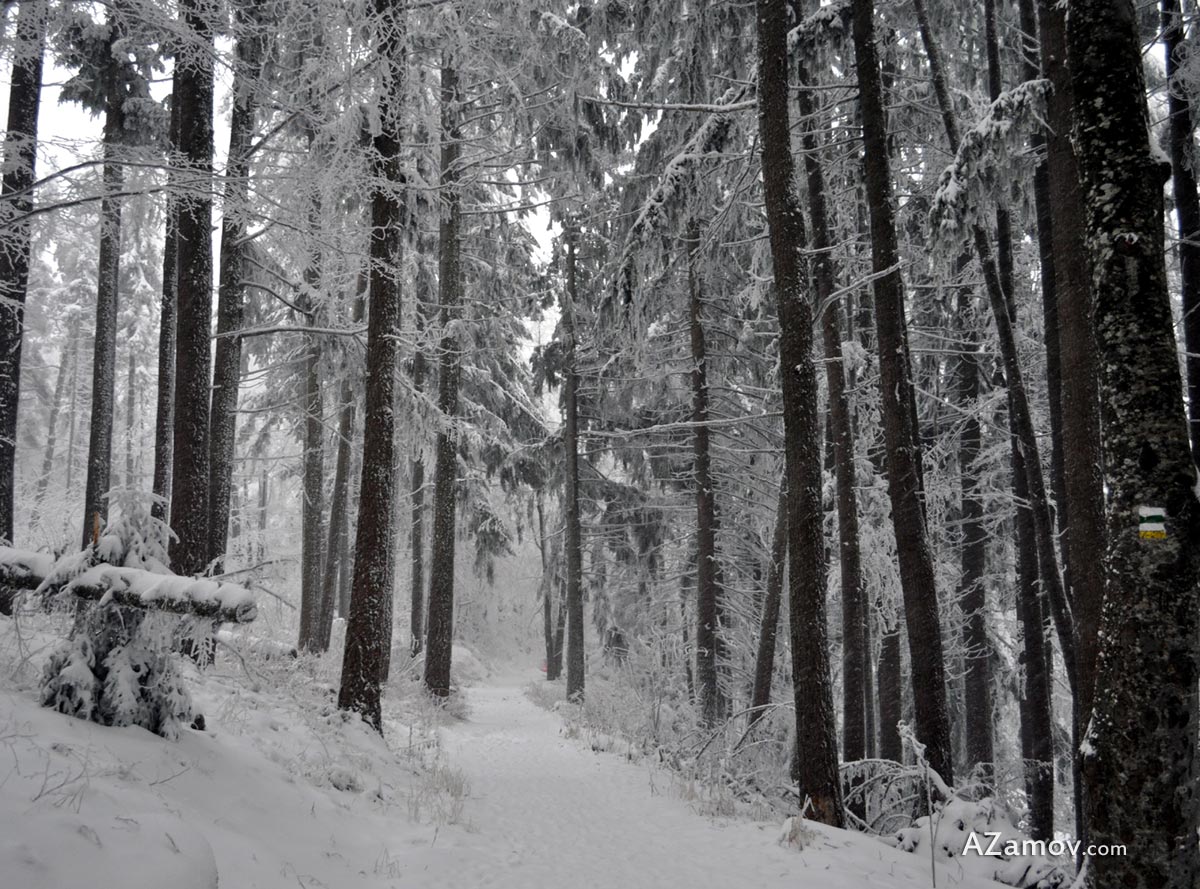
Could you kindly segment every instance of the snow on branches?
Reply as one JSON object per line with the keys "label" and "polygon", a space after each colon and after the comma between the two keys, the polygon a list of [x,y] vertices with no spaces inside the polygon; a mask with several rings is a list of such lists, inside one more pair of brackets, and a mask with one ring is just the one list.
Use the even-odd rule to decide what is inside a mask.
{"label": "snow on branches", "polygon": [[1024,143],[1024,139],[1031,124],[1040,124],[1050,86],[1049,80],[1038,79],[1024,82],[1005,92],[992,102],[983,118],[964,133],[954,159],[941,174],[930,212],[930,222],[934,241],[947,247],[960,246],[976,223],[981,222],[981,207],[987,206],[988,200],[1007,179],[1003,174],[1010,168],[1012,156]]}

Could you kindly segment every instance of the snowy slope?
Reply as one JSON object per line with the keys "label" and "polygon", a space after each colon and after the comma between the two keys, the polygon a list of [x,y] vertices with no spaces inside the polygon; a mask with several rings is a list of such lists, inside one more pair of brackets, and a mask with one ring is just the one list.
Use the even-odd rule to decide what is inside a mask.
{"label": "snowy slope", "polygon": [[[654,887],[788,887],[794,889],[930,886],[929,862],[861,835],[813,827],[803,850],[778,844],[779,824],[712,820],[683,798],[672,776],[611,754],[595,754],[580,740],[563,737],[561,717],[537,708],[521,690],[535,675],[485,678],[465,691],[466,718],[441,717],[440,745],[411,724],[429,716],[396,699],[406,686],[392,690],[387,743],[332,708],[323,670],[306,661],[257,663],[249,674],[227,658],[197,683],[196,697],[207,718],[207,731],[187,731],[173,744],[140,729],[106,729],[41,709],[21,681],[0,689],[0,886],[33,889],[85,886],[160,887],[349,887],[577,887],[583,889]],[[951,864],[938,864],[938,886],[995,887],[994,883],[967,878]]]}

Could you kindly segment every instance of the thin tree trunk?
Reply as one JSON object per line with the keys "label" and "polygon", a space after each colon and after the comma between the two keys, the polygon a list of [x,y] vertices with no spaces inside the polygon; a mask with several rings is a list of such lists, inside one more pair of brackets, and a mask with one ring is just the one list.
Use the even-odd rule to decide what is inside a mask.
{"label": "thin tree trunk", "polygon": [[879,757],[900,763],[903,759],[902,742],[898,728],[903,716],[902,665],[900,633],[901,629],[898,617],[893,628],[884,627],[881,633],[881,647],[878,672],[879,678]]}
{"label": "thin tree trunk", "polygon": [[152,505],[152,517],[166,523],[169,519],[173,471],[174,434],[175,368],[177,340],[178,222],[178,198],[174,191],[178,178],[175,155],[180,145],[180,72],[177,66],[173,79],[168,140],[168,162],[165,216],[166,220],[163,252],[162,291],[159,328],[155,431],[155,453],[152,488],[155,499]]}
{"label": "thin tree trunk", "polygon": [[1179,79],[1179,71],[1185,62],[1188,52],[1179,0],[1162,0],[1162,39],[1165,48],[1169,126],[1169,141],[1175,209],[1178,221],[1178,247],[1181,283],[1186,375],[1190,437],[1194,458],[1200,463],[1200,200],[1196,178],[1196,155],[1193,143],[1194,131],[1188,88]]}
{"label": "thin tree trunk", "polygon": [[0,541],[14,541],[15,463],[20,385],[21,350],[24,330],[24,308],[27,294],[31,248],[30,237],[31,226],[27,216],[33,208],[32,186],[36,179],[35,171],[42,72],[49,4],[43,0],[28,0],[20,3],[13,46],[13,61],[3,153],[3,176],[0,182],[0,218],[21,220],[9,225],[0,246]]}
{"label": "thin tree trunk", "polygon": [[379,129],[374,138],[376,183],[371,192],[371,221],[367,371],[360,499],[357,523],[353,590],[346,636],[338,708],[357,711],[379,732],[382,724],[380,697],[382,661],[391,646],[395,530],[394,491],[395,487],[394,384],[401,317],[400,267],[405,209],[401,185],[400,97],[404,94],[405,42],[405,10],[399,0],[375,0],[379,74]]}
{"label": "thin tree trunk", "polygon": [[[125,486],[132,491],[135,485],[135,437],[137,393],[136,376],[137,365],[136,356],[136,349],[131,346],[127,356],[127,378],[125,422]],[[135,331],[131,330],[129,335],[132,340]]]}
{"label": "thin tree trunk", "polygon": [[233,471],[242,345],[240,336],[232,335],[243,327],[245,299],[246,214],[249,194],[249,164],[256,117],[256,98],[266,35],[248,3],[238,2],[234,15],[243,29],[235,46],[233,98],[221,228],[217,332],[210,408],[208,558],[217,573],[226,550]]}
{"label": "thin tree trunk", "polygon": [[750,705],[749,725],[754,725],[765,713],[765,709],[770,703],[780,613],[787,552],[787,501],[786,488],[781,487],[777,509],[760,624]]}
{"label": "thin tree trunk", "polygon": [[[181,194],[178,200],[177,342],[175,368],[174,434],[171,495],[171,526],[176,535],[170,549],[172,570],[181,575],[202,575],[208,563],[208,458],[211,367],[212,267],[211,233],[212,199],[206,186]],[[210,20],[213,10],[207,0],[181,0],[181,10],[189,34],[177,53],[176,100],[179,104],[180,147],[190,175],[204,180],[213,175],[213,34]]]}
{"label": "thin tree trunk", "polygon": [[577,359],[577,332],[575,327],[577,240],[577,230],[570,223],[566,230],[566,286],[562,296],[561,312],[565,343],[563,382],[565,475],[563,496],[565,528],[567,639],[566,646],[567,698],[582,703],[585,683],[582,571],[582,537],[580,513],[578,386]]}
{"label": "thin tree trunk", "polygon": [[840,828],[844,822],[826,621],[821,454],[816,370],[813,358],[813,310],[804,292],[805,271],[801,266],[801,254],[806,246],[804,222],[793,182],[794,165],[790,144],[787,38],[789,9],[786,0],[758,0],[758,111],[765,198],[780,329],[780,359],[782,383],[788,501],[789,602],[793,684],[798,748],[805,754],[796,761],[800,799],[810,802],[814,819]]}
{"label": "thin tree trunk", "polygon": [[[424,632],[424,589],[425,585],[424,556],[425,521],[425,464],[422,444],[417,442],[410,463],[410,536],[411,576],[410,609],[411,653],[414,658],[422,652]],[[411,379],[413,390],[419,397],[424,391],[428,367],[428,360],[420,339],[427,325],[429,277],[422,268],[417,271],[418,299],[417,315],[418,321],[418,341],[412,361]]]}
{"label": "thin tree trunk", "polygon": [[[321,652],[329,649],[334,613],[345,614],[339,599],[339,583],[343,573],[342,566],[348,555],[350,498],[349,494],[356,407],[354,388],[349,378],[344,378],[341,387],[337,447],[328,532],[327,556],[323,572],[320,614],[317,620],[317,647]],[[362,291],[355,298],[352,320],[355,325],[360,324],[366,311]]]}
{"label": "thin tree trunk", "polygon": [[461,148],[458,121],[460,98],[457,70],[444,53],[441,76],[442,132],[439,251],[439,294],[442,334],[439,346],[438,386],[438,404],[442,425],[435,444],[433,523],[430,557],[430,581],[424,681],[429,693],[443,698],[450,693],[454,606],[455,518],[457,488],[457,437],[453,427],[458,411],[461,352],[462,346],[454,326],[461,315],[462,290],[461,243],[461,197],[458,185]]}
{"label": "thin tree trunk", "polygon": [[[880,371],[886,463],[908,633],[918,738],[925,744],[930,765],[949,783],[953,783],[950,721],[946,701],[946,679],[935,577],[925,521],[920,470],[921,448],[912,408],[912,387],[904,326],[904,292],[900,272],[880,71],[876,53],[873,0],[853,0],[853,33],[863,122],[864,166],[871,232],[874,304]],[[891,699],[881,688],[881,756],[899,758],[894,718],[899,719],[898,700]],[[899,674],[898,651],[889,651],[890,640],[885,636],[883,648]],[[880,662],[881,681],[891,665]]]}
{"label": "thin tree trunk", "polygon": [[[301,604],[299,649],[307,651],[320,651],[323,584],[322,562],[325,537],[324,525],[324,404],[321,373],[321,333],[305,334],[304,355],[304,434],[302,526],[301,541]],[[304,307],[307,311],[310,326],[316,327],[323,273],[320,246],[314,246],[305,273],[306,298]],[[315,239],[320,229],[320,201],[314,194],[310,211],[309,232]]]}
{"label": "thin tree trunk", "polygon": [[[124,96],[117,86],[111,86],[107,95],[103,136],[103,196],[101,200],[97,291],[92,370],[92,389],[87,472],[84,497],[82,547],[86,548],[93,540],[95,527],[104,527],[108,514],[108,493],[112,485],[112,442],[115,405],[116,343],[121,245],[122,201],[116,196],[124,180],[124,171],[116,156],[125,131]],[[113,22],[109,47],[114,48],[122,32]]]}
{"label": "thin tree trunk", "polygon": [[697,268],[699,261],[700,233],[698,224],[694,220],[689,224],[687,245],[688,255],[689,321],[692,368],[690,376],[692,389],[693,455],[692,479],[696,506],[697,583],[696,588],[696,676],[700,725],[709,728],[714,726],[722,709],[717,668],[717,656],[719,624],[718,609],[715,496],[711,471],[711,458],[709,445],[707,364],[702,312],[701,276]]}
{"label": "thin tree trunk", "polygon": [[1105,558],[1106,580],[1093,708],[1083,744],[1086,809],[1090,844],[1124,843],[1127,854],[1091,857],[1088,874],[1092,885],[1184,889],[1200,882],[1196,781],[1200,606],[1200,511],[1177,356],[1163,250],[1163,186],[1166,172],[1152,152],[1136,11],[1129,0],[1075,0],[1067,20],[1067,46],[1074,99],[1072,135],[1078,154],[1095,285],[1095,311],[1109,524]]}

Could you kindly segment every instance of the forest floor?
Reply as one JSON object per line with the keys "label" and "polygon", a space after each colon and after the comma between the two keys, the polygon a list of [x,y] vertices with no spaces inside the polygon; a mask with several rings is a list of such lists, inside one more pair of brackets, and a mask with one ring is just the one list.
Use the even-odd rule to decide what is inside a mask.
{"label": "forest floor", "polygon": [[[476,887],[658,889],[754,886],[817,889],[931,886],[929,858],[896,850],[868,836],[806,824],[803,847],[779,844],[780,824],[733,816],[713,817],[678,774],[592,748],[562,716],[533,704],[526,691],[540,673],[470,671],[455,715],[431,710],[415,682],[402,675],[388,687],[384,740],[332,706],[331,666],[318,659],[220,659],[205,674],[189,674],[206,727],[169,742],[138,728],[104,728],[38,707],[34,683],[49,636],[16,632],[12,620],[0,617],[0,884],[23,889],[71,889],[82,886],[191,889],[258,887],[468,889]],[[949,861],[937,863],[937,886],[993,887]]]}

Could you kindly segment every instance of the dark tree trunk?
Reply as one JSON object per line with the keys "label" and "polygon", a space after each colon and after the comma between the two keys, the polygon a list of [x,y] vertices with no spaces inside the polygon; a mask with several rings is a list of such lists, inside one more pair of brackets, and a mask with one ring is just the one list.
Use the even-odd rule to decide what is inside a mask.
{"label": "dark tree trunk", "polygon": [[431,695],[445,697],[450,693],[454,606],[455,514],[457,491],[457,437],[452,425],[457,420],[462,343],[452,325],[461,317],[462,289],[461,244],[461,196],[458,185],[461,138],[458,123],[460,96],[457,70],[444,55],[441,76],[442,129],[439,255],[439,297],[442,334],[439,346],[438,385],[438,405],[442,424],[436,440],[432,539],[430,554],[430,580],[424,682]]}
{"label": "dark tree trunk", "polygon": [[260,75],[264,38],[260,25],[246,7],[236,9],[239,24],[248,30],[239,37],[235,48],[233,98],[221,228],[217,328],[210,413],[208,559],[219,574],[226,549],[233,476],[238,397],[241,374],[241,338],[236,334],[243,326],[245,291],[246,214],[249,192],[249,155],[255,127],[257,81]]}
{"label": "dark tree trunk", "polygon": [[[305,334],[304,357],[304,434],[302,526],[301,543],[301,604],[299,649],[319,651],[323,608],[323,582],[322,561],[325,538],[324,525],[324,405],[321,374],[321,333]],[[314,246],[305,277],[307,296],[305,302],[310,326],[317,326],[318,301],[322,282],[320,247]],[[316,239],[320,222],[320,204],[314,196],[314,203],[310,211],[310,235]]]}
{"label": "dark tree trunk", "polygon": [[577,302],[576,286],[577,231],[571,223],[566,230],[566,285],[562,297],[562,322],[565,345],[563,385],[564,425],[563,438],[565,462],[564,493],[567,635],[566,646],[567,698],[582,703],[585,687],[585,676],[582,571],[582,537],[580,511],[578,385],[577,362],[577,334],[574,315]]}
{"label": "dark tree trunk", "polygon": [[1178,246],[1181,282],[1186,374],[1190,437],[1194,458],[1200,463],[1200,200],[1196,178],[1196,154],[1193,142],[1194,130],[1188,88],[1176,78],[1188,52],[1179,0],[1162,0],[1162,39],[1166,52],[1166,73],[1168,84],[1169,142],[1175,209],[1177,215],[1179,240]]}
{"label": "dark tree trunk", "polygon": [[[125,178],[118,155],[125,128],[124,96],[118,86],[112,85],[106,97],[105,120],[103,131],[103,196],[101,200],[96,311],[92,372],[92,390],[87,471],[84,500],[82,547],[87,547],[92,541],[95,526],[104,527],[108,514],[107,495],[111,487],[116,365],[116,344],[121,245],[122,201],[117,195]],[[122,30],[114,24],[111,31],[110,50],[115,47]]]}
{"label": "dark tree trunk", "polygon": [[[812,233],[812,273],[816,287],[815,302],[822,307],[821,320],[828,399],[827,439],[831,445],[836,486],[843,637],[843,756],[846,761],[860,760],[867,754],[864,676],[867,670],[866,625],[866,603],[860,556],[853,436],[842,351],[840,304],[835,296],[837,276],[832,256],[835,241],[827,208],[826,186],[817,131],[817,104],[812,90],[803,88],[814,82],[802,60],[797,67],[801,87],[797,94],[797,110],[802,122],[802,141]],[[799,21],[799,4],[794,3]]]}
{"label": "dark tree trunk", "polygon": [[163,253],[162,290],[159,331],[156,397],[155,450],[152,490],[156,498],[152,506],[152,517],[164,522],[169,520],[173,469],[174,431],[175,371],[177,343],[178,216],[178,199],[174,192],[178,177],[173,156],[180,146],[179,122],[180,118],[179,86],[181,74],[177,67],[173,77],[168,144],[169,159],[165,213],[166,219]]}
{"label": "dark tree trunk", "polygon": [[881,646],[878,672],[879,700],[879,757],[901,763],[903,759],[902,742],[898,726],[903,717],[903,706],[900,622],[896,617],[894,627],[884,627],[881,633]]}
{"label": "dark tree trunk", "polygon": [[772,540],[759,632],[750,705],[749,725],[754,725],[765,713],[765,709],[770,703],[780,613],[787,552],[787,511],[788,507],[786,489],[781,487]]}
{"label": "dark tree trunk", "polygon": [[399,0],[375,0],[379,74],[382,81],[378,101],[381,126],[374,138],[376,180],[371,193],[371,220],[367,368],[361,484],[355,548],[354,579],[338,702],[339,709],[357,710],[374,729],[381,731],[381,667],[391,644],[395,528],[394,491],[395,487],[394,386],[401,318],[400,266],[405,209],[402,192],[400,109],[405,67],[405,12]]}
{"label": "dark tree trunk", "polygon": [[955,399],[965,415],[961,424],[958,457],[960,479],[962,536],[960,554],[959,604],[963,614],[963,643],[965,651],[965,694],[966,766],[972,770],[984,769],[981,777],[990,783],[994,753],[989,643],[985,618],[986,600],[984,580],[986,573],[987,540],[984,524],[984,507],[976,465],[981,446],[981,425],[978,418],[979,374],[978,337],[974,327],[974,301],[969,289],[963,287],[958,296],[957,314],[963,329],[959,334],[967,349],[958,356]]}
{"label": "dark tree trunk", "polygon": [[1046,642],[1046,622],[1039,586],[1036,535],[1020,448],[1014,443],[1012,450],[1013,490],[1017,505],[1015,524],[1016,580],[1017,614],[1023,625],[1024,698],[1021,709],[1021,732],[1024,751],[1025,782],[1029,799],[1029,833],[1033,839],[1049,839],[1053,837],[1054,789],[1050,661],[1052,651]]}
{"label": "dark tree trunk", "polygon": [[790,144],[787,41],[788,7],[786,0],[758,0],[758,109],[765,199],[780,326],[780,357],[782,384],[788,505],[789,602],[792,667],[798,748],[805,754],[797,760],[800,799],[810,801],[814,819],[840,828],[844,822],[827,633],[820,432],[815,364],[813,360],[813,311],[804,291],[805,270],[800,265],[806,242],[804,222],[793,182],[794,165]]}
{"label": "dark tree trunk", "polygon": [[[177,537],[171,544],[171,567],[179,575],[200,575],[208,564],[208,457],[211,366],[212,268],[211,234],[212,200],[205,181],[198,189],[181,194],[178,199],[177,342],[175,368],[174,436],[171,495],[171,526]],[[213,4],[207,0],[181,0],[181,11],[190,35],[181,44],[176,60],[179,72],[175,79],[179,116],[180,149],[190,175],[202,181],[212,176],[213,136]]]}
{"label": "dark tree trunk", "polygon": [[1109,525],[1105,557],[1106,577],[1094,702],[1082,748],[1089,843],[1125,843],[1126,854],[1091,858],[1088,876],[1094,886],[1186,888],[1200,883],[1200,848],[1197,841],[1197,715],[1200,509],[1194,489],[1196,472],[1191,453],[1165,268],[1162,188],[1166,172],[1152,152],[1136,11],[1130,0],[1075,0],[1067,20],[1068,61],[1074,95],[1072,137],[1078,153],[1095,287],[1095,312]]}
{"label": "dark tree trunk", "polygon": [[[954,783],[950,724],[946,700],[946,679],[932,555],[927,538],[920,471],[921,448],[912,408],[912,386],[906,346],[903,282],[900,274],[881,79],[874,34],[874,5],[872,0],[853,0],[853,33],[863,122],[864,166],[871,232],[874,303],[880,370],[886,464],[908,633],[918,738],[925,744],[930,764],[948,783]],[[886,701],[882,685],[887,666],[881,662],[881,755],[892,759],[896,712],[892,712],[893,699]]]}
{"label": "dark tree trunk", "polygon": [[708,422],[709,401],[705,336],[703,324],[703,301],[699,266],[700,232],[697,222],[689,223],[687,246],[688,254],[689,321],[691,354],[692,422],[693,465],[692,478],[696,507],[696,678],[700,724],[708,729],[715,725],[723,708],[718,678],[717,657],[719,625],[718,604],[718,569],[716,549],[717,526],[714,483],[712,477]]}
{"label": "dark tree trunk", "polygon": [[14,54],[9,96],[7,125],[3,150],[4,171],[0,187],[0,219],[18,221],[9,225],[0,244],[0,539],[12,543],[14,538],[15,464],[24,314],[30,263],[30,223],[26,217],[33,208],[32,186],[36,179],[35,170],[43,60],[49,4],[43,0],[27,0],[20,4],[13,47]]}
{"label": "dark tree trunk", "polygon": [[[343,573],[343,564],[348,558],[348,545],[350,518],[350,480],[356,408],[356,396],[350,378],[345,378],[341,387],[336,461],[329,520],[327,554],[322,581],[321,610],[317,623],[317,645],[320,651],[328,651],[335,611],[343,617],[347,614],[339,597],[339,587]],[[352,318],[355,326],[361,323],[366,309],[361,291],[355,300]]]}
{"label": "dark tree trunk", "polygon": [[[410,632],[410,651],[414,658],[422,652],[425,625],[424,608],[425,569],[424,560],[425,525],[425,463],[422,442],[417,442],[410,463],[410,549],[411,553]],[[413,390],[418,396],[423,393],[428,369],[428,361],[421,338],[427,325],[430,284],[429,277],[422,266],[417,273],[417,293],[418,341],[412,361],[411,379]]]}
{"label": "dark tree trunk", "polygon": [[[131,345],[127,357],[127,382],[125,412],[125,476],[124,483],[126,487],[132,490],[135,484],[135,437],[137,394],[137,361],[136,349]],[[135,331],[130,331],[131,339]]]}

